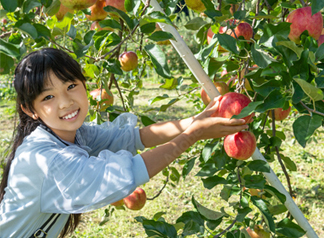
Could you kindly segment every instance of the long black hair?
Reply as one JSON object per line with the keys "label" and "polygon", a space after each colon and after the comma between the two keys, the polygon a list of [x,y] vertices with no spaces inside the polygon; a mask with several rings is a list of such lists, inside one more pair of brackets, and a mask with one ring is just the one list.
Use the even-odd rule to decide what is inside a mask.
{"label": "long black hair", "polygon": [[[34,113],[33,103],[37,96],[42,92],[47,80],[50,80],[50,75],[52,72],[63,82],[81,80],[85,86],[85,79],[80,66],[71,56],[64,51],[52,48],[45,48],[34,52],[33,52],[24,57],[17,66],[15,70],[14,86],[17,94],[16,97],[16,109],[19,118],[19,122],[15,130],[10,153],[6,161],[6,165],[4,170],[0,187],[0,203],[3,199],[8,181],[8,176],[11,164],[15,156],[15,151],[21,144],[24,138],[30,134],[41,123],[40,119],[35,120],[27,115],[22,109],[22,107],[33,113]],[[66,234],[74,231],[79,223],[82,214],[71,214],[65,226],[60,235],[61,238]]]}

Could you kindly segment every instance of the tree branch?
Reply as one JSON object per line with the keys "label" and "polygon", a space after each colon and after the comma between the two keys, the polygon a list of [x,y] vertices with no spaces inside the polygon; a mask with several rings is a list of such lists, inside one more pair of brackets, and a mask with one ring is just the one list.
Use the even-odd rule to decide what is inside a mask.
{"label": "tree branch", "polygon": [[301,104],[308,112],[317,114],[323,116],[324,116],[324,113],[322,113],[318,111],[317,111],[314,109],[312,109],[307,106],[301,101],[300,102]]}

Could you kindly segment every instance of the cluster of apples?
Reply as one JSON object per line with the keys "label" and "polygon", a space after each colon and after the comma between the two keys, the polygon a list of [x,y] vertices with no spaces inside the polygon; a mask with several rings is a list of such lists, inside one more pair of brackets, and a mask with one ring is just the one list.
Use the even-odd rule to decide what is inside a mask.
{"label": "cluster of apples", "polygon": [[139,210],[143,208],[145,204],[147,199],[145,191],[141,188],[137,187],[133,193],[132,193],[128,196],[116,202],[110,204],[117,207],[119,207],[125,205],[128,209],[133,210]]}

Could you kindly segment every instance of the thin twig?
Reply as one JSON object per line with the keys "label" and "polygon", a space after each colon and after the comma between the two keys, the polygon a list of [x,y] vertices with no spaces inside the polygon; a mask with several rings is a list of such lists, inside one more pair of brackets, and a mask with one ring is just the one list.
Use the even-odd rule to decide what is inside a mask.
{"label": "thin twig", "polygon": [[222,236],[222,235],[228,231],[233,227],[237,220],[235,218],[234,221],[224,230],[220,233],[214,236],[213,238],[217,238]]}
{"label": "thin twig", "polygon": [[1,35],[0,36],[1,39],[6,37],[7,36],[11,35],[12,32],[10,31],[5,33],[4,33]]}
{"label": "thin twig", "polygon": [[308,112],[317,114],[323,116],[324,116],[324,113],[322,113],[313,109],[312,109],[307,106],[301,101],[300,102],[301,104]]}
{"label": "thin twig", "polygon": [[166,180],[163,186],[156,195],[151,198],[147,198],[147,200],[153,200],[159,196],[160,196],[160,195],[166,186],[169,180],[169,176],[167,176]]}

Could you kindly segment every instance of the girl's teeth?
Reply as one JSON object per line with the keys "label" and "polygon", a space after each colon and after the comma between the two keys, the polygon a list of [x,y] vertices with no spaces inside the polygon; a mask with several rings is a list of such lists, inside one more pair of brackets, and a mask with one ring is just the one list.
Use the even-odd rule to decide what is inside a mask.
{"label": "girl's teeth", "polygon": [[69,119],[75,117],[73,116],[77,116],[75,115],[79,112],[77,111],[75,111],[75,112],[68,115],[62,118],[65,119]]}

